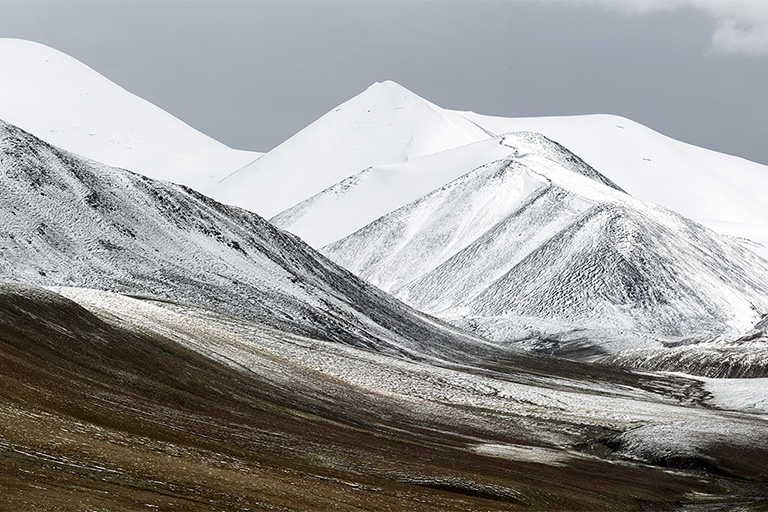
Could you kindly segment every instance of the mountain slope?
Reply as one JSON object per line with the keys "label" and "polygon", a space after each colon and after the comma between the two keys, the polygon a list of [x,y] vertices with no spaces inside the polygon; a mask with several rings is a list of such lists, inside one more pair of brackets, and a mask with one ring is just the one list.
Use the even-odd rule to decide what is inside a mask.
{"label": "mountain slope", "polygon": [[768,314],[749,331],[740,336],[711,340],[684,340],[680,342],[669,342],[660,347],[628,347],[606,358],[604,363],[656,371],[675,371],[715,378],[741,378],[754,379],[768,376]]}
{"label": "mountain slope", "polygon": [[89,162],[51,146],[10,124],[0,123],[0,275],[33,284],[92,287],[205,305],[288,331],[394,353],[448,357],[483,347],[483,343],[415,312],[328,261],[292,235],[280,231],[253,213],[220,204],[187,188]]}
{"label": "mountain slope", "polygon": [[763,246],[747,245],[753,250],[768,259],[768,196],[768,166],[680,142],[665,136],[626,118],[610,115],[598,115],[528,118],[504,118],[481,115],[470,112],[455,112],[495,133],[518,131],[536,131],[565,146],[633,196],[667,207],[720,233],[751,240]]}
{"label": "mountain slope", "polygon": [[[516,148],[506,144],[503,136],[494,138],[429,155],[402,163],[371,167],[348,178],[270,219],[270,222],[299,236],[313,247],[319,248],[350,234],[389,212],[397,209],[487,163],[515,155]],[[530,143],[535,145],[536,150],[548,154],[550,158],[558,158],[565,153],[554,150],[556,145],[531,135]],[[569,155],[570,165],[614,188],[619,188],[601,176],[573,155]]]}
{"label": "mountain slope", "polygon": [[212,197],[223,202],[243,207],[266,217],[272,216],[314,195],[344,179],[368,167],[405,161],[488,138],[488,134],[473,123],[456,114],[448,112],[432,104],[393,82],[375,83],[362,93],[334,109],[256,161],[224,179],[211,193]]}
{"label": "mountain slope", "polygon": [[[525,131],[541,133],[566,147],[603,175],[633,196],[667,207],[720,233],[738,238],[750,249],[768,259],[768,218],[763,212],[768,210],[768,201],[757,191],[768,190],[768,167],[739,158],[700,148],[671,139],[628,119],[610,115],[598,115],[540,118],[502,118],[444,109],[430,104],[430,114],[461,116],[487,132],[487,137],[497,137],[505,133]],[[434,189],[459,176],[463,160],[474,159],[476,166],[466,166],[464,173],[479,165],[482,143],[468,146],[463,150],[443,152],[398,164],[384,165],[374,155],[392,143],[367,148],[368,158],[359,149],[366,146],[356,141],[347,148],[330,147],[319,126],[317,132],[312,134],[319,147],[314,148],[305,140],[295,146],[299,155],[307,154],[307,164],[300,164],[297,157],[284,154],[271,165],[275,174],[280,169],[316,166],[320,169],[335,166],[332,170],[316,173],[330,177],[337,169],[336,179],[313,193],[295,194],[283,212],[267,212],[279,225],[308,239],[313,246],[319,247],[364,226],[358,219],[368,222],[418,197],[417,192],[424,195],[427,181]],[[352,130],[360,120],[337,119],[329,133],[338,133],[349,128],[352,137],[358,136]],[[487,143],[489,150],[485,163],[501,156],[493,156],[493,143]],[[247,191],[248,181],[244,175],[238,183]],[[354,154],[355,165],[345,166],[350,154]],[[417,103],[415,94],[408,93],[412,102]],[[381,197],[373,189],[385,189]],[[423,121],[413,118],[414,126]],[[399,152],[405,151],[396,143]]]}
{"label": "mountain slope", "polygon": [[446,318],[462,317],[481,324],[505,323],[539,325],[539,335],[578,328],[612,328],[673,337],[707,337],[745,333],[768,309],[768,263],[734,242],[665,209],[635,199],[581,168],[565,149],[537,134],[509,134],[503,143],[516,149],[509,157],[481,167],[370,224],[351,235],[322,249],[325,254],[364,278],[419,309]]}
{"label": "mountain slope", "polygon": [[382,216],[457,178],[491,159],[504,158],[511,150],[500,143],[499,139],[489,139],[410,160],[406,162],[370,167],[345,179],[334,185],[269,219],[272,224],[298,235],[312,247],[319,248],[350,234]]}
{"label": "mountain slope", "polygon": [[140,173],[150,177],[187,185],[199,190],[206,190],[217,180],[258,158],[260,153],[233,150],[199,132],[152,104],[126,91],[80,62],[54,49],[29,41],[0,38],[0,119],[18,126],[52,144],[94,160]]}

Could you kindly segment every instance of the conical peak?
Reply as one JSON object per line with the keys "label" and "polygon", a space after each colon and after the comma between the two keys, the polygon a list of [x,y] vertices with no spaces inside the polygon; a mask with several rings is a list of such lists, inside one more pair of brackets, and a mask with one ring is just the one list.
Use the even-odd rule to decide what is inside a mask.
{"label": "conical peak", "polygon": [[415,94],[414,93],[396,82],[389,80],[385,80],[380,82],[375,82],[366,89],[369,91],[392,91],[407,92],[411,94]]}
{"label": "conical peak", "polygon": [[439,108],[410,90],[395,82],[390,80],[386,80],[382,82],[376,82],[354,98],[353,99],[367,104],[394,107],[403,106],[403,104],[412,104],[417,103],[431,106],[429,107]]}

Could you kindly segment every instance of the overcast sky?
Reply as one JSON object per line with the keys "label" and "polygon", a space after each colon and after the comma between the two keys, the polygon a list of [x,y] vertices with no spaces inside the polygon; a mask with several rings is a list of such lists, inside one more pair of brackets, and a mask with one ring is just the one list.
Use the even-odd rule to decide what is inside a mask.
{"label": "overcast sky", "polygon": [[609,113],[626,116],[674,138],[768,164],[768,0],[564,0],[454,1],[200,1],[0,1],[0,36],[29,39],[49,45],[77,58],[125,88],[159,106],[212,137],[238,149],[269,150],[341,102],[361,92],[372,83],[390,78],[442,107],[506,116],[525,116]]}

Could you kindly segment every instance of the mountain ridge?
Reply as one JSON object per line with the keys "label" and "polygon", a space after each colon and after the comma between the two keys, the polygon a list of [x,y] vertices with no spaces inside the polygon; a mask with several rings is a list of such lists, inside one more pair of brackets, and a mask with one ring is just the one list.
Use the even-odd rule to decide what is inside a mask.
{"label": "mountain ridge", "polygon": [[768,166],[675,140],[627,118],[609,114],[596,114],[577,116],[506,118],[459,111],[452,111],[495,133],[514,131],[536,131],[563,145],[634,196],[669,208],[718,232],[732,237],[746,239],[760,245],[744,244],[768,260],[768,223],[762,212],[768,210],[768,202],[753,191],[768,190]]}
{"label": "mountain ridge", "polygon": [[[501,318],[541,318],[567,331],[568,325],[642,332],[664,337],[696,337],[737,336],[753,326],[768,307],[768,263],[742,246],[664,208],[640,201],[590,175],[576,172],[566,153],[560,159],[547,157],[526,134],[509,134],[507,138],[521,149],[514,157],[484,165],[324,248],[324,254],[415,307],[445,318],[467,317],[476,322]],[[562,146],[551,143],[552,151],[566,151]],[[504,176],[506,189],[497,181]]]}

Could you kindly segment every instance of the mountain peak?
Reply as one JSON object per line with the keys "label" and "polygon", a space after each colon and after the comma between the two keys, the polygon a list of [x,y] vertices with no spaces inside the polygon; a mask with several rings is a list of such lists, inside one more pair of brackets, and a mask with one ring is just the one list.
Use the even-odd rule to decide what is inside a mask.
{"label": "mountain peak", "polygon": [[108,165],[124,168],[158,179],[172,181],[203,190],[213,174],[221,173],[225,175],[257,158],[259,154],[233,150],[194,129],[156,106],[132,94],[76,59],[48,46],[27,40],[1,38],[0,43],[0,68],[2,72],[0,83],[0,118],[19,127],[56,146]]}
{"label": "mountain peak", "polygon": [[411,90],[396,82],[391,80],[385,80],[380,82],[378,81],[373,83],[364,91],[359,96],[386,95],[395,95],[403,97],[408,97],[429,103],[429,102],[412,91]]}
{"label": "mountain peak", "polygon": [[[432,103],[396,82],[389,80],[375,82],[365,90],[338,107],[332,112],[337,112],[351,109],[356,110],[360,114],[372,114],[385,115],[387,123],[391,123],[394,117],[402,124],[413,121],[419,122],[419,117],[427,114],[427,112],[436,113],[440,116],[450,118],[460,125],[465,125],[464,129],[470,131],[479,131],[476,127],[468,123],[462,118],[446,111],[440,107]],[[369,122],[371,116],[365,116],[364,122]],[[399,113],[404,115],[395,115]]]}
{"label": "mountain peak", "polygon": [[403,162],[487,139],[489,134],[472,122],[427,101],[395,82],[385,81],[375,83],[359,94],[333,109],[257,161],[225,179],[212,195],[218,199],[270,217],[369,167]]}
{"label": "mountain peak", "polygon": [[398,83],[392,80],[384,80],[382,81],[378,81],[374,82],[371,86],[369,86],[367,90],[379,89],[388,90],[386,89],[393,90],[404,90],[410,92],[412,92]]}

